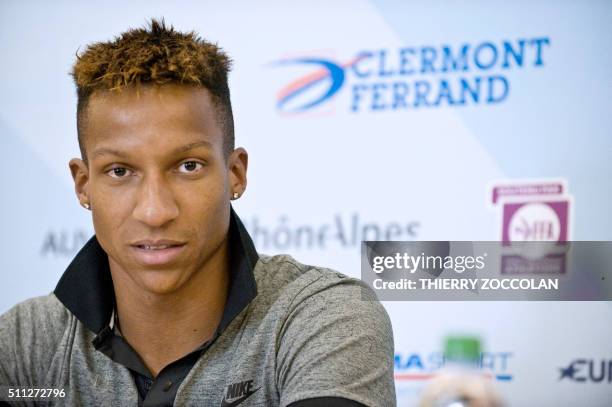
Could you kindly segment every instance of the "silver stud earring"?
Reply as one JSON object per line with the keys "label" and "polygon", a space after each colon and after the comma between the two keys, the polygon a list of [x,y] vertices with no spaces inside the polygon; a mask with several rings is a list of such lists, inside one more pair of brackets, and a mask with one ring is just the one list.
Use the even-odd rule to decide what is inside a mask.
{"label": "silver stud earring", "polygon": [[232,197],[234,200],[239,198],[240,196],[241,195],[237,192],[234,192]]}
{"label": "silver stud earring", "polygon": [[90,208],[90,204],[88,203],[82,203],[82,205],[84,208],[89,210]]}

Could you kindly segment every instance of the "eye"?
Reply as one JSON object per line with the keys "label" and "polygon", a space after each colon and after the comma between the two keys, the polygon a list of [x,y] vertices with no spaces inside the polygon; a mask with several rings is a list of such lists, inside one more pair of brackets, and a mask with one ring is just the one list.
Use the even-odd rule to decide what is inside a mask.
{"label": "eye", "polygon": [[131,174],[131,170],[128,169],[124,167],[115,167],[106,172],[110,177],[115,178],[124,178],[129,175]]}
{"label": "eye", "polygon": [[186,173],[194,173],[198,172],[202,167],[203,169],[203,164],[196,161],[185,161],[179,165],[179,172]]}

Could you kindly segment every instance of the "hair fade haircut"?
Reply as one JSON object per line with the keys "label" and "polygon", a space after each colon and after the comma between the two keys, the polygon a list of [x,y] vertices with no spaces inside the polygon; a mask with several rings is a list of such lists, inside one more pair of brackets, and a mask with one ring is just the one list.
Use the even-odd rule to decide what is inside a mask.
{"label": "hair fade haircut", "polygon": [[193,31],[185,33],[176,31],[173,26],[167,27],[162,17],[161,21],[152,18],[146,28],[130,29],[108,42],[100,42],[89,45],[80,55],[77,51],[76,60],[71,73],[77,89],[77,129],[79,146],[83,160],[88,163],[83,138],[83,132],[88,102],[92,94],[97,91],[119,91],[128,87],[138,88],[143,85],[179,84],[207,88],[217,112],[218,122],[224,134],[224,150],[226,157],[234,150],[234,128],[228,81],[228,73],[231,67],[231,60],[217,45],[206,41]]}

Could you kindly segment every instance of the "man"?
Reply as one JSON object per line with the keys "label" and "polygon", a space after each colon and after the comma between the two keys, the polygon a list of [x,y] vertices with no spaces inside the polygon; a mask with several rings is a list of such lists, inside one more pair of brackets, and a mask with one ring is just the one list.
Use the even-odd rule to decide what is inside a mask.
{"label": "man", "polygon": [[244,148],[234,148],[233,120],[227,81],[230,59],[217,47],[199,38],[195,33],[180,33],[153,19],[149,28],[130,30],[110,42],[92,44],[78,57],[73,70],[78,95],[77,126],[82,159],[72,159],[69,164],[80,204],[91,211],[95,235],[74,258],[52,294],[20,303],[0,318],[0,386],[61,389],[64,396],[51,399],[60,405],[227,406],[395,406],[393,375],[393,341],[389,317],[370,291],[360,282],[328,269],[302,265],[290,257],[258,255],[248,234],[229,202],[246,192],[248,155]]}

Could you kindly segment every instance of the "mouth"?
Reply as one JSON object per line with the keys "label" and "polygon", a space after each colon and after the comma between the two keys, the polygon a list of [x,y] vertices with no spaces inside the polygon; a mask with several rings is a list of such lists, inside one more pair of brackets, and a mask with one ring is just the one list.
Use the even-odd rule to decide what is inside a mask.
{"label": "mouth", "polygon": [[171,241],[160,241],[156,242],[148,241],[141,241],[131,245],[132,250],[135,257],[138,262],[146,266],[157,266],[170,263],[178,257],[185,247],[186,243]]}
{"label": "mouth", "polygon": [[180,246],[178,245],[148,245],[142,244],[144,245],[136,245],[137,248],[145,250],[163,250],[168,248]]}

